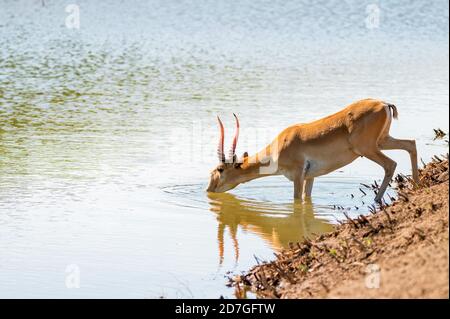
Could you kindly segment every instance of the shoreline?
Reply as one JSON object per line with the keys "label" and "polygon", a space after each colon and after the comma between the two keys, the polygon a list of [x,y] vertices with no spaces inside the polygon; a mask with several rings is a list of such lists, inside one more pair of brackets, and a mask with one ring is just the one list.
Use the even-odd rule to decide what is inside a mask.
{"label": "shoreline", "polygon": [[449,245],[448,206],[449,185],[448,174],[448,155],[441,157],[435,156],[433,160],[420,169],[420,185],[413,185],[412,181],[400,174],[396,178],[398,198],[389,205],[382,205],[368,215],[349,220],[335,227],[334,231],[297,243],[277,254],[275,260],[258,264],[246,273],[230,279],[230,285],[235,287],[235,297],[244,299],[249,290],[259,298],[449,298]]}

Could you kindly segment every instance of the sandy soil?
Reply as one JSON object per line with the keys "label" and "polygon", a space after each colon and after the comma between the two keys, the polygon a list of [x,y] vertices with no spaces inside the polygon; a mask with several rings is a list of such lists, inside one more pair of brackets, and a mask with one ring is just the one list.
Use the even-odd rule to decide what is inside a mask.
{"label": "sandy soil", "polygon": [[274,261],[258,265],[245,274],[232,279],[230,283],[236,287],[236,297],[243,297],[249,289],[264,298],[449,298],[449,235],[448,214],[449,190],[447,158],[437,158],[420,170],[421,181],[419,187],[403,176],[397,176],[396,180],[399,191],[398,199],[392,205],[380,207],[367,217],[361,216],[357,219],[348,219],[346,223],[337,226],[334,232],[292,246],[278,255]]}

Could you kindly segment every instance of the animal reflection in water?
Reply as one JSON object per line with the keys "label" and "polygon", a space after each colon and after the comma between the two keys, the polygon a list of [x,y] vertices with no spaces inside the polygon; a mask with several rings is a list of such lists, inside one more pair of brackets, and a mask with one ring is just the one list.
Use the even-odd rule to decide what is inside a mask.
{"label": "animal reflection in water", "polygon": [[314,234],[318,234],[331,231],[333,227],[330,223],[323,219],[318,218],[314,216],[313,205],[310,201],[301,203],[299,200],[292,203],[283,205],[275,205],[268,203],[251,200],[239,199],[235,196],[229,193],[208,193],[210,205],[210,210],[217,215],[218,227],[218,239],[220,263],[223,263],[224,253],[224,234],[227,227],[230,234],[234,247],[236,263],[239,258],[239,245],[237,235],[239,226],[244,230],[254,233],[262,237],[275,250],[279,250],[288,246],[290,242],[298,242]]}

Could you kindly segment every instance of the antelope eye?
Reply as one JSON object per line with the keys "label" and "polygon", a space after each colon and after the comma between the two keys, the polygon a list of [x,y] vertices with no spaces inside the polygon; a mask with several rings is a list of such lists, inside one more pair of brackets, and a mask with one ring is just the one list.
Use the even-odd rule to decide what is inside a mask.
{"label": "antelope eye", "polygon": [[220,173],[221,173],[225,170],[223,168],[219,168],[216,170]]}

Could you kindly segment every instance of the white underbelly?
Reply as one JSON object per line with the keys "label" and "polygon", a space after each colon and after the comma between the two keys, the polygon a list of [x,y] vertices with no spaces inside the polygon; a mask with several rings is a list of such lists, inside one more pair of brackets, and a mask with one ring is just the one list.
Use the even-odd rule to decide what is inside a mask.
{"label": "white underbelly", "polygon": [[332,154],[330,157],[317,159],[318,158],[307,158],[308,165],[305,177],[310,178],[319,176],[324,175],[343,167],[354,161],[358,156],[358,155],[353,152],[344,152],[340,154]]}

